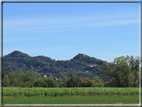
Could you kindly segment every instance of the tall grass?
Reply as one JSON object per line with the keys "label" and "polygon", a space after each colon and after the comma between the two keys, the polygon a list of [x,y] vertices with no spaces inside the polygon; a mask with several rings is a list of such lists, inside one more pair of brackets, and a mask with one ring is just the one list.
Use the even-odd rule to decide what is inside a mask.
{"label": "tall grass", "polygon": [[29,88],[13,87],[3,87],[3,96],[29,96],[27,97],[36,96],[48,96],[52,97],[61,96],[86,96],[90,95],[95,96],[119,96],[117,95],[124,96],[138,96],[139,94],[139,88],[105,88],[107,87],[99,88],[90,87],[86,88]]}

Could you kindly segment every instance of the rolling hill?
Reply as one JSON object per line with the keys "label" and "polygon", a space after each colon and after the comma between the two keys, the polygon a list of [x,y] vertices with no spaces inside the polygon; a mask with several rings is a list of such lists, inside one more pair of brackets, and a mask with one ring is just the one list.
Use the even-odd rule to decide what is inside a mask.
{"label": "rolling hill", "polygon": [[47,77],[52,77],[57,78],[65,76],[71,76],[69,77],[75,76],[83,78],[87,77],[88,78],[93,78],[97,76],[98,76],[98,72],[103,72],[100,67],[105,61],[92,57],[89,56],[85,54],[80,54],[82,53],[77,54],[76,56],[69,60],[57,60],[57,61],[48,57],[42,56],[38,56],[32,57],[25,53],[23,53],[19,51],[14,51],[10,53],[9,54],[4,56],[3,59],[3,67],[5,70],[2,71],[5,72],[6,72],[6,69],[11,71],[11,72],[22,71],[32,71],[32,70],[36,72],[38,76],[39,75],[47,75]]}

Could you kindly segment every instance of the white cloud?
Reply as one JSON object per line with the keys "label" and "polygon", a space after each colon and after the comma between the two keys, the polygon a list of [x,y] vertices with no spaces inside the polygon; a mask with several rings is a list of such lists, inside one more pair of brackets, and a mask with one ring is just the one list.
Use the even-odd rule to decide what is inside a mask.
{"label": "white cloud", "polygon": [[[92,16],[68,17],[64,17],[52,18],[46,17],[41,19],[37,19],[33,18],[29,19],[23,18],[25,19],[14,19],[4,20],[3,25],[4,33],[19,33],[38,32],[52,32],[65,31],[67,28],[71,30],[74,28],[87,27],[85,28],[94,27],[106,27],[117,26],[121,26],[131,24],[139,23],[139,19],[137,15],[136,17],[135,14],[127,14],[127,12],[124,16],[124,14],[103,15],[99,16],[95,15],[96,16]],[[134,17],[129,17],[132,16]],[[7,32],[8,31],[10,32]]]}
{"label": "white cloud", "polygon": [[10,42],[23,41],[28,41],[42,39],[40,38],[18,38],[20,39],[16,38],[18,39],[3,39],[3,42]]}
{"label": "white cloud", "polygon": [[55,51],[66,50],[70,50],[78,48],[78,46],[46,46],[48,47],[43,47],[37,48],[39,47],[33,48],[31,49],[34,51],[38,51],[36,50],[41,51],[45,51],[43,50],[50,51]]}

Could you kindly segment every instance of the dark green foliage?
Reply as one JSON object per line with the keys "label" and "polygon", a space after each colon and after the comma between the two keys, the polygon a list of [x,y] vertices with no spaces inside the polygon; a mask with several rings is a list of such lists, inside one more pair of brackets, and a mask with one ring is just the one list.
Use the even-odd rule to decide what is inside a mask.
{"label": "dark green foliage", "polygon": [[67,83],[67,87],[81,87],[82,82],[81,79],[75,76],[74,76],[70,78]]}
{"label": "dark green foliage", "polygon": [[16,50],[16,51],[13,52],[7,55],[7,57],[30,57],[30,56],[24,53],[20,53],[22,52]]}
{"label": "dark green foliage", "polygon": [[80,53],[77,55],[72,59],[70,60],[72,61],[79,64],[83,65],[90,64],[96,64],[101,65],[105,62],[104,61],[97,59],[93,57],[89,57],[89,56],[85,54],[80,54]]}
{"label": "dark green foliage", "polygon": [[[131,105],[134,104],[138,105],[139,103],[139,97],[130,97],[124,98],[126,97],[118,98],[115,97],[107,98],[108,97],[104,98],[99,97],[95,98],[86,97],[82,96],[84,97],[73,98],[75,97],[67,98],[69,97],[65,98],[61,98],[63,97],[59,98],[54,97],[52,98],[35,98],[37,97],[33,98],[19,98],[21,99],[17,98],[3,98],[3,104],[83,104],[81,105],[88,104],[117,104],[118,102],[118,105],[121,101],[122,104],[127,104]],[[108,106],[103,106],[106,107]],[[136,105],[135,107],[137,107]]]}
{"label": "dark green foliage", "polygon": [[33,82],[33,87],[48,87],[48,85],[44,80],[43,78],[39,77],[38,79]]}
{"label": "dark green foliage", "polygon": [[30,87],[31,87],[34,80],[35,81],[37,78],[37,76],[35,72],[33,71],[30,72],[26,71],[25,73],[22,71],[18,71],[14,72],[9,73],[8,77],[7,75],[6,75],[3,80],[3,85],[4,87],[6,82],[5,81],[7,78],[7,81],[10,80],[10,82],[8,86],[23,87],[27,87],[25,86]]}
{"label": "dark green foliage", "polygon": [[35,72],[33,71],[29,72],[29,71],[24,72],[22,71],[15,71],[17,72],[13,72],[9,73],[9,75],[6,74],[3,80],[3,82],[2,82],[4,87],[58,87],[58,83],[57,85],[56,81],[53,80],[48,78],[44,78],[38,77],[37,79],[37,76]]}
{"label": "dark green foliage", "polygon": [[6,73],[4,80],[3,78],[3,82],[2,82],[4,87],[6,87],[10,85],[10,80],[7,74]]}
{"label": "dark green foliage", "polygon": [[[35,57],[31,57],[28,55],[18,51],[15,51],[3,57],[3,76],[2,74],[3,82],[3,86],[20,87],[34,87],[32,86],[39,87],[81,87],[81,82],[80,78],[88,78],[92,80],[97,80],[93,82],[90,81],[90,85],[87,85],[84,81],[84,86],[90,87],[93,84],[95,84],[95,87],[101,87],[105,85],[105,86],[109,87],[138,87],[139,85],[139,58],[137,57],[135,58],[132,56],[121,57],[115,58],[113,63],[108,63],[89,56],[84,54],[80,54],[76,55],[73,59],[64,61],[60,61],[60,60],[56,61],[48,57],[40,56]],[[38,78],[39,76],[43,76],[47,74],[47,78]]]}
{"label": "dark green foliage", "polygon": [[[104,62],[104,61],[96,59],[97,58],[90,57],[86,55],[80,54],[76,55],[73,59],[64,61],[60,60],[56,61],[55,60],[48,57],[42,56],[31,57],[28,55],[19,51],[15,51],[3,57],[3,67],[10,70],[11,71],[15,72],[18,71],[34,71],[38,74],[42,76],[45,75],[50,78],[54,77],[54,79],[57,78],[67,76],[71,77],[73,76],[77,76],[81,78],[87,77],[88,79],[91,75],[94,76],[98,76],[98,72],[103,72],[100,68],[100,64],[101,66]],[[98,66],[90,67],[90,66],[92,65],[96,65]],[[87,74],[86,71],[89,71]],[[5,72],[5,70],[2,71]],[[51,73],[52,75],[52,76],[50,75]]]}
{"label": "dark green foliage", "polygon": [[48,83],[48,87],[53,87],[51,88],[55,87],[59,87],[58,86],[57,82],[49,78],[45,78],[45,80],[44,80],[46,83],[47,85]]}
{"label": "dark green foliage", "polygon": [[139,59],[138,57],[134,58],[133,56],[125,56],[127,57],[122,56],[122,57],[115,58],[113,63],[110,65],[107,63],[103,63],[105,64],[101,67],[106,71],[102,73],[100,73],[100,76],[107,80],[107,82],[105,84],[106,87],[110,86],[113,87],[138,87],[138,83],[139,77],[138,78],[139,66]]}
{"label": "dark green foliage", "polygon": [[61,87],[67,87],[67,83],[66,85],[67,81],[71,78],[67,76],[63,76],[65,77],[59,77],[57,82],[60,88]]}
{"label": "dark green foliage", "polygon": [[35,72],[33,71],[30,72],[26,71],[25,74],[24,80],[27,81],[31,81],[33,83],[37,78],[37,76]]}
{"label": "dark green foliage", "polygon": [[12,71],[8,69],[4,68],[3,68],[2,72],[3,70],[2,75],[2,80],[4,78],[6,74],[9,75],[9,73],[13,72]]}

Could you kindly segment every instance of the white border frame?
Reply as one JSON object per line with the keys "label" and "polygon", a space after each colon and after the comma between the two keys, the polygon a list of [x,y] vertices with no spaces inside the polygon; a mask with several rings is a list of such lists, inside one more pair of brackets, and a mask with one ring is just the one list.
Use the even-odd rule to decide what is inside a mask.
{"label": "white border frame", "polygon": [[[25,107],[24,106],[28,107],[30,106],[34,106],[34,107],[38,106],[42,107],[41,106],[45,107],[43,106],[52,107],[91,107],[95,106],[100,107],[104,106],[102,107],[114,106],[116,107],[121,106],[126,107],[130,106],[132,107],[137,106],[141,106],[141,76],[142,59],[142,29],[142,1],[140,0],[1,0],[0,11],[0,16],[1,14],[0,21],[1,27],[0,31],[1,35],[0,41],[1,39],[0,50],[0,106],[9,107],[13,106],[16,107],[21,106]],[[2,30],[3,26],[3,3],[139,3],[140,5],[140,25],[139,23],[140,30],[139,28],[140,32],[139,32],[140,34],[139,39],[140,50],[139,54],[140,58],[139,77],[139,104],[11,104],[13,105],[8,104],[2,105],[2,80],[1,82],[2,78],[2,69],[3,63],[2,65],[3,49],[3,28]]]}

